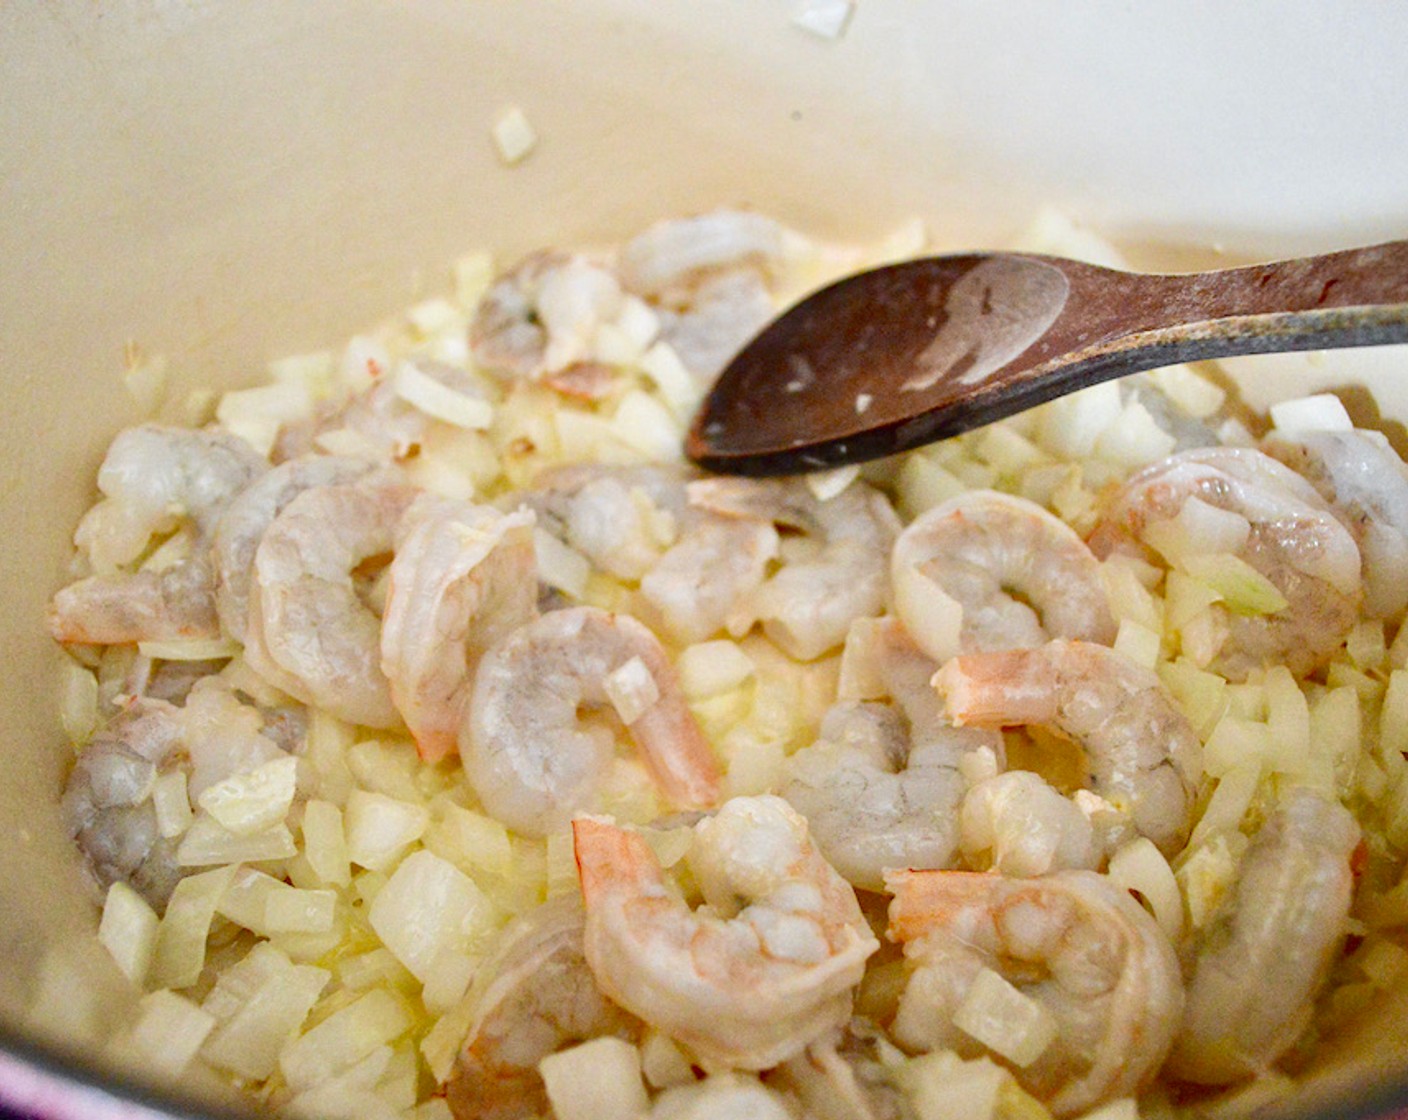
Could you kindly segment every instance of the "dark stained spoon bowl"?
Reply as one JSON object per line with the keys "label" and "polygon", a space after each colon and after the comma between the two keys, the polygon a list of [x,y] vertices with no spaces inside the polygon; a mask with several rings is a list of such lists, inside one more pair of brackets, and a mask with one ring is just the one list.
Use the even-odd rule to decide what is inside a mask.
{"label": "dark stained spoon bowl", "polygon": [[1236,269],[1177,275],[1134,274],[1046,256],[993,253],[915,259],[848,277],[810,295],[771,323],[732,360],[704,401],[685,439],[688,458],[710,471],[760,476],[800,473],[880,458],[969,430],[1101,381],[1175,363],[1245,354],[1408,343],[1408,240],[1381,245]]}

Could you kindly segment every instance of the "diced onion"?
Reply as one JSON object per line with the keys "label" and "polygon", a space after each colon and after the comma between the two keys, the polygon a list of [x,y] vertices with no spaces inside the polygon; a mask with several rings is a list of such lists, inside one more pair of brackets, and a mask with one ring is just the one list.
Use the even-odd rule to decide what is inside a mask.
{"label": "diced onion", "polygon": [[804,476],[806,484],[818,501],[829,501],[844,492],[860,475],[860,468],[857,463],[829,470],[810,473]]}
{"label": "diced onion", "polygon": [[238,835],[225,828],[211,816],[203,811],[197,815],[185,832],[177,850],[176,861],[179,866],[188,867],[292,858],[297,853],[297,848],[289,829],[281,823],[249,835]]}
{"label": "diced onion", "polygon": [[1276,431],[1291,438],[1303,433],[1318,431],[1351,431],[1354,426],[1352,421],[1339,398],[1332,394],[1325,393],[1279,402],[1270,406],[1269,413]]}
{"label": "diced onion", "polygon": [[546,584],[580,600],[585,594],[592,566],[585,556],[566,545],[543,529],[535,527],[533,531],[534,550],[539,576]]}
{"label": "diced onion", "polygon": [[401,1035],[411,1026],[411,1020],[401,1002],[388,992],[374,989],[329,1016],[283,1048],[279,1057],[279,1067],[290,1087],[296,1090],[312,1088],[347,1070]]}
{"label": "diced onion", "polygon": [[182,1074],[216,1024],[214,1018],[191,1001],[171,991],[159,990],[144,996],[138,1005],[136,1022],[119,1044],[123,1054],[133,1059],[138,1068],[173,1079]]}
{"label": "diced onion", "polygon": [[156,913],[139,894],[124,882],[118,881],[109,886],[98,931],[98,940],[108,951],[123,973],[135,984],[142,985],[155,955],[160,922]]}
{"label": "diced onion", "polygon": [[624,1039],[607,1036],[594,1039],[550,1055],[538,1064],[554,1116],[561,1120],[613,1120],[644,1115],[650,1107],[642,1077],[640,1051]]}
{"label": "diced onion", "polygon": [[467,430],[486,430],[493,422],[494,410],[489,401],[453,389],[427,374],[413,362],[402,362],[393,375],[392,387],[396,395],[422,412],[434,418]]}
{"label": "diced onion", "polygon": [[1158,631],[1141,625],[1126,618],[1120,622],[1114,646],[1115,650],[1134,663],[1150,669],[1154,668],[1159,658],[1161,646],[1161,637]]}
{"label": "diced onion", "polygon": [[1183,921],[1183,900],[1173,873],[1167,861],[1151,841],[1144,837],[1138,837],[1118,849],[1110,859],[1108,875],[1116,885],[1139,894],[1152,910],[1155,918],[1172,943],[1177,945],[1182,937]]}
{"label": "diced onion", "polygon": [[1276,586],[1248,563],[1234,555],[1189,556],[1183,563],[1189,574],[1221,595],[1229,607],[1239,613],[1255,615],[1272,614],[1283,610],[1290,604]]}
{"label": "diced onion", "polygon": [[348,855],[352,863],[373,870],[386,870],[392,867],[409,846],[423,835],[429,824],[429,811],[424,807],[363,790],[354,790],[348,797],[344,813],[344,823]]}
{"label": "diced onion", "polygon": [[958,653],[964,611],[960,602],[947,594],[942,587],[913,565],[901,564],[892,569],[893,591],[897,609],[914,641],[924,652],[941,665]]}
{"label": "diced onion", "polygon": [[794,25],[823,39],[835,40],[843,35],[855,8],[854,0],[800,0],[792,10],[791,21]]}
{"label": "diced onion", "polygon": [[520,108],[513,106],[503,111],[494,122],[492,129],[492,138],[500,157],[506,165],[512,166],[526,158],[536,145],[538,140],[537,134]]}
{"label": "diced onion", "polygon": [[1022,1068],[1037,1060],[1057,1037],[1059,1026],[1054,1016],[1041,1005],[991,969],[983,968],[974,979],[953,1017],[953,1024],[989,1049]]}
{"label": "diced onion", "polygon": [[282,821],[291,807],[296,788],[297,759],[291,755],[269,760],[250,772],[236,774],[210,785],[200,793],[196,803],[224,828],[237,836],[249,836],[272,827]]}
{"label": "diced onion", "polygon": [[196,983],[204,964],[207,938],[217,905],[231,882],[235,871],[234,867],[224,867],[183,877],[177,884],[168,903],[160,925],[149,978],[152,986],[179,989]]}
{"label": "diced onion", "polygon": [[242,649],[237,642],[225,637],[213,638],[138,642],[138,650],[142,655],[155,660],[174,661],[199,661],[228,659],[238,654]]}
{"label": "diced onion", "polygon": [[659,686],[650,670],[639,656],[634,656],[607,675],[603,682],[605,691],[622,722],[628,726],[635,723],[659,701],[661,694]]}
{"label": "diced onion", "polygon": [[[202,1007],[216,1016],[218,1024],[200,1053],[207,1062],[250,1080],[264,1080],[276,1070],[280,1051],[302,1025],[330,978],[328,971],[309,965],[296,965],[267,942],[255,946],[245,958],[222,976]],[[241,979],[241,969],[251,974],[249,992],[230,994],[222,986]]]}
{"label": "diced onion", "polygon": [[738,644],[728,639],[719,639],[694,644],[684,649],[676,661],[684,694],[693,701],[720,695],[740,686],[755,674],[755,665]]}
{"label": "diced onion", "polygon": [[441,951],[467,953],[493,929],[497,919],[491,902],[469,877],[430,851],[418,850],[405,858],[374,899],[368,911],[368,921],[381,940],[412,974],[425,983],[429,978],[431,968]]}

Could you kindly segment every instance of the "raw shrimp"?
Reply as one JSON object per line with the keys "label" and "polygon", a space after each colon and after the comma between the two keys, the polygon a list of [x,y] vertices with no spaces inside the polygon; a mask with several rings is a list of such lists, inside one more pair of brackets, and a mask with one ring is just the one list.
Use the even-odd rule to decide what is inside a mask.
{"label": "raw shrimp", "polygon": [[356,459],[327,456],[310,456],[280,464],[256,480],[231,501],[215,528],[212,551],[218,579],[215,595],[221,626],[232,637],[243,643],[247,633],[252,574],[255,555],[263,535],[275,518],[296,496],[313,487],[351,482],[373,470],[372,465]]}
{"label": "raw shrimp", "polygon": [[378,728],[394,728],[400,721],[379,663],[380,622],[359,597],[353,569],[392,551],[398,522],[416,493],[392,471],[382,471],[351,483],[313,487],[296,496],[269,525],[256,551],[245,654],[251,666],[270,683],[307,704],[324,708],[348,722]]}
{"label": "raw shrimp", "polygon": [[1191,826],[1196,778],[1201,772],[1201,746],[1197,736],[1157,675],[1104,646],[1080,642],[1054,641],[1036,649],[964,655],[949,661],[933,679],[955,722],[985,727],[1049,725],[1074,738],[1084,749],[1092,789],[1127,817],[1134,830],[1155,843],[1166,856],[1176,853],[1185,843]]}
{"label": "raw shrimp", "polygon": [[227,504],[269,465],[243,439],[218,431],[197,431],[147,424],[121,431],[109,448],[98,475],[98,487],[107,498],[93,509],[80,526],[75,540],[96,560],[125,565],[136,560],[154,534],[171,527],[174,518],[188,519],[194,529],[187,558],[163,569],[110,574],[100,571],[57,592],[47,618],[51,634],[60,641],[107,644],[141,641],[218,637],[219,629],[214,597],[215,576],[209,553],[210,536]]}
{"label": "raw shrimp", "polygon": [[66,783],[61,806],[64,824],[87,858],[96,880],[104,888],[116,881],[126,881],[160,911],[184,872],[175,863],[177,840],[162,838],[150,796],[154,781],[166,760],[181,748],[184,732],[180,709],[162,700],[134,699],[102,727],[80,753]]}
{"label": "raw shrimp", "polygon": [[589,357],[598,327],[618,316],[622,301],[621,285],[614,274],[582,256],[547,250],[530,255],[494,283],[478,305],[469,333],[474,360],[487,371],[508,377],[534,379],[563,370]]}
{"label": "raw shrimp", "polygon": [[1353,534],[1361,550],[1365,613],[1373,617],[1395,618],[1408,606],[1408,468],[1380,433],[1356,430],[1307,432],[1291,438],[1273,432],[1264,443],[1262,449],[1312,483]]}
{"label": "raw shrimp", "polygon": [[937,698],[927,683],[935,667],[911,642],[897,623],[885,626],[878,669],[899,709],[883,704],[842,702],[824,716],[818,742],[795,753],[789,760],[781,794],[807,819],[815,842],[827,860],[851,883],[861,889],[881,891],[885,870],[904,867],[940,868],[953,866],[959,841],[957,808],[968,786],[958,766],[965,753],[985,747],[1002,758],[1001,738],[996,732],[954,727],[943,716]]}
{"label": "raw shrimp", "polygon": [[660,314],[662,339],[670,345],[701,388],[710,385],[745,344],[760,331],[773,316],[776,308],[764,278],[752,269],[743,269],[704,279],[691,295],[688,307],[682,310],[663,309]]}
{"label": "raw shrimp", "polygon": [[1353,891],[1352,859],[1361,834],[1352,814],[1338,803],[1308,788],[1292,789],[1267,817],[1242,859],[1234,892],[1200,938],[1187,991],[1187,1009],[1168,1067],[1175,1076],[1203,1084],[1218,1085],[1266,1073],[1308,1026],[1314,1000],[1345,937]]}
{"label": "raw shrimp", "polygon": [[587,557],[596,567],[622,580],[637,581],[657,563],[666,547],[672,543],[687,512],[685,485],[691,474],[686,469],[669,465],[621,466],[578,464],[548,471],[537,477],[530,492],[511,495],[512,502],[522,502],[537,513],[544,528]]}
{"label": "raw shrimp", "polygon": [[878,614],[883,606],[886,590],[885,560],[900,529],[899,519],[883,494],[858,481],[831,498],[819,499],[803,479],[756,479],[735,477],[706,479],[689,484],[690,504],[719,514],[769,521],[807,533],[818,546],[814,557],[785,564],[752,597],[751,605],[767,636],[793,658],[809,661],[840,645],[854,619]]}
{"label": "raw shrimp", "polygon": [[609,678],[619,670],[638,679],[644,710],[626,726],[644,764],[665,800],[679,808],[705,808],[715,804],[721,777],[717,761],[685,701],[674,670],[656,636],[634,618],[589,607],[575,607],[552,612],[522,626],[489,650],[479,663],[459,740],[460,754],[472,785],[491,815],[527,835],[541,836],[565,825],[574,812],[590,809],[613,754],[615,736],[604,727],[582,725],[579,710],[610,703]]}
{"label": "raw shrimp", "polygon": [[702,277],[743,266],[764,267],[781,257],[783,246],[783,229],[776,221],[760,215],[743,211],[720,209],[699,216],[659,221],[625,244],[621,251],[620,270],[626,288],[639,294],[664,299],[696,284]]}
{"label": "raw shrimp", "polygon": [[1245,526],[1236,555],[1272,583],[1288,604],[1274,613],[1247,615],[1224,610],[1227,634],[1211,666],[1229,679],[1243,680],[1252,669],[1284,663],[1296,677],[1306,675],[1332,656],[1356,621],[1361,598],[1360,555],[1353,538],[1313,487],[1298,475],[1262,452],[1244,448],[1217,448],[1179,453],[1140,472],[1125,484],[1090,538],[1091,549],[1103,559],[1118,549],[1141,545],[1150,524],[1177,518],[1190,498],[1239,517]]}
{"label": "raw shrimp", "polygon": [[557,895],[505,929],[496,947],[476,972],[476,981],[469,997],[473,1007],[469,1030],[446,1089],[446,1098],[457,1120],[517,1120],[549,1115],[549,1104],[537,1065],[542,1059],[573,1044],[608,1035],[635,1041],[643,1031],[641,1022],[603,996],[583,956],[584,913],[578,895]]}
{"label": "raw shrimp", "polygon": [[489,647],[535,616],[538,591],[532,534],[533,515],[526,510],[504,515],[493,508],[423,495],[405,516],[410,527],[399,543],[390,567],[380,641],[381,667],[389,684],[391,697],[415,739],[421,757],[433,762],[454,751],[475,663]]}
{"label": "raw shrimp", "polygon": [[577,465],[544,472],[525,501],[538,512],[546,529],[589,558],[595,566],[622,580],[639,581],[642,595],[657,611],[659,624],[675,639],[686,644],[706,639],[725,627],[736,604],[760,587],[778,550],[778,535],[771,523],[714,514],[688,505],[686,484],[693,475],[683,468],[663,464],[646,466]]}
{"label": "raw shrimp", "polygon": [[1043,1010],[1054,1028],[1044,1048],[1012,1070],[1018,1081],[1059,1116],[1075,1115],[1112,1098],[1133,1095],[1156,1074],[1171,1046],[1184,1004],[1177,956],[1155,920],[1126,892],[1094,872],[1071,869],[1031,880],[986,873],[899,870],[886,878],[892,894],[889,937],[903,943],[907,960],[913,964],[891,1032],[898,1042],[916,1052],[948,1047],[967,1057],[983,1048],[956,1023],[977,979],[986,969],[997,973]]}
{"label": "raw shrimp", "polygon": [[593,817],[573,821],[576,855],[586,912],[585,955],[603,990],[618,1003],[693,1050],[708,1065],[764,1070],[800,1052],[809,1042],[847,1021],[866,960],[878,947],[849,884],[834,871],[811,843],[805,821],[777,796],[736,797],[697,825],[689,859],[708,906],[696,912],[669,890],[659,863],[642,836]]}
{"label": "raw shrimp", "polygon": [[1031,501],[994,491],[972,491],[949,500],[918,516],[897,538],[889,560],[897,613],[921,648],[940,663],[957,654],[1037,646],[1054,637],[1110,644],[1116,632],[1097,558],[1070,527]]}

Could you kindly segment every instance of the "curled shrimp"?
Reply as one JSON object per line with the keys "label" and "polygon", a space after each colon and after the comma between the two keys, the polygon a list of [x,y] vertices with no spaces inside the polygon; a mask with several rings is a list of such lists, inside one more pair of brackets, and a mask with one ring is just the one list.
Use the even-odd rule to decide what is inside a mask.
{"label": "curled shrimp", "polygon": [[781,793],[807,820],[815,842],[827,860],[855,887],[876,891],[883,889],[884,872],[895,867],[938,868],[954,866],[959,839],[957,810],[968,785],[958,766],[965,753],[986,747],[1002,758],[1002,742],[997,732],[954,727],[945,718],[928,680],[935,669],[895,623],[884,628],[879,670],[896,705],[844,702],[829,710],[822,721],[817,742],[791,755]]}
{"label": "curled shrimp", "polygon": [[1107,647],[1081,642],[1054,641],[1040,648],[966,655],[951,660],[935,675],[934,683],[955,722],[985,727],[1036,725],[1050,726],[1075,739],[1085,750],[1092,789],[1126,816],[1131,827],[1170,856],[1181,848],[1189,835],[1197,776],[1201,773],[1201,746],[1196,734],[1158,677]]}
{"label": "curled shrimp", "polygon": [[1263,443],[1263,450],[1308,480],[1332,507],[1355,538],[1361,552],[1365,612],[1373,617],[1395,618],[1408,606],[1408,468],[1379,433],[1360,430],[1306,432],[1291,438],[1275,433]]}
{"label": "curled shrimp", "polygon": [[676,674],[657,638],[636,619],[586,606],[554,611],[516,629],[486,653],[479,662],[459,740],[460,754],[471,783],[491,814],[522,833],[539,837],[565,825],[574,812],[590,809],[613,754],[615,737],[607,727],[582,723],[580,709],[608,706],[607,678],[632,661],[645,670],[656,696],[626,728],[662,797],[679,808],[706,808],[716,801],[720,780],[719,765],[686,703]]}
{"label": "curled shrimp", "polygon": [[154,781],[166,762],[180,750],[184,732],[179,708],[157,699],[134,699],[101,727],[80,753],[66,783],[60,810],[67,830],[86,857],[94,877],[103,888],[118,880],[128,883],[158,909],[163,908],[184,871],[175,862],[177,840],[161,837],[150,796]]}
{"label": "curled shrimp", "polygon": [[59,591],[50,605],[48,621],[51,634],[59,641],[103,644],[218,636],[219,624],[215,607],[215,572],[210,557],[210,537],[228,503],[269,466],[244,440],[220,431],[196,431],[146,424],[122,431],[111,444],[98,475],[98,485],[105,497],[81,523],[75,539],[100,566],[135,562],[153,535],[171,526],[173,518],[188,520],[194,531],[187,558],[161,570],[93,574]]}
{"label": "curled shrimp", "polygon": [[1338,803],[1308,788],[1295,788],[1270,813],[1243,856],[1234,892],[1199,938],[1187,991],[1187,1006],[1168,1068],[1174,1076],[1203,1084],[1218,1085],[1266,1073],[1302,1034],[1310,1020],[1312,1004],[1346,935],[1353,890],[1352,859],[1361,837],[1353,815]]}
{"label": "curled shrimp", "polygon": [[590,559],[596,567],[626,581],[638,581],[642,597],[655,609],[660,627],[681,643],[699,642],[725,628],[737,603],[759,588],[778,549],[778,535],[771,523],[714,514],[688,505],[686,485],[692,473],[669,465],[632,466],[576,465],[549,471],[538,479],[527,503],[541,512],[544,526]]}
{"label": "curled shrimp", "polygon": [[380,620],[359,594],[354,571],[363,563],[392,553],[397,526],[416,492],[391,472],[378,472],[350,483],[313,487],[296,496],[277,516],[264,533],[255,554],[245,654],[248,662],[265,680],[307,704],[325,708],[347,722],[378,728],[398,727],[400,720],[379,662]]}
{"label": "curled shrimp", "polygon": [[497,280],[481,300],[471,324],[470,339],[473,358],[485,370],[508,377],[534,379],[563,370],[590,356],[590,347],[598,328],[618,315],[622,299],[621,285],[615,275],[582,256],[547,250],[530,255]]}
{"label": "curled shrimp", "polygon": [[1244,614],[1216,607],[1227,629],[1211,667],[1229,679],[1242,680],[1255,668],[1284,663],[1296,677],[1310,673],[1332,655],[1356,621],[1361,600],[1360,555],[1353,538],[1313,487],[1297,474],[1261,452],[1245,448],[1219,448],[1179,453],[1138,473],[1124,485],[1089,540],[1093,551],[1102,558],[1117,550],[1142,545],[1151,524],[1175,519],[1191,498],[1241,519],[1243,530],[1237,556],[1272,583],[1288,605],[1272,613]]}
{"label": "curled shrimp", "polygon": [[742,1069],[766,1069],[801,1051],[809,1042],[846,1021],[868,957],[878,948],[850,885],[835,872],[811,843],[805,821],[779,798],[768,795],[733,799],[697,825],[689,858],[709,907],[694,911],[668,888],[658,860],[642,837],[595,818],[574,820],[575,851],[586,912],[585,954],[600,986],[612,999],[664,1033],[690,1047],[706,1063]]}
{"label": "curled shrimp", "polygon": [[577,464],[546,471],[535,479],[532,491],[513,497],[538,513],[544,528],[587,557],[598,568],[622,580],[638,580],[655,565],[673,539],[686,512],[685,484],[690,475],[684,468],[661,464],[621,466],[593,464]]}
{"label": "curled shrimp", "polygon": [[889,937],[903,943],[906,959],[913,965],[891,1030],[896,1040],[915,1052],[949,1047],[968,1057],[984,1049],[954,1021],[980,974],[989,969],[1016,987],[1054,1019],[1056,1028],[1045,1048],[1012,1071],[1020,1084],[1059,1116],[1077,1114],[1110,1099],[1134,1094],[1156,1074],[1173,1042],[1184,1003],[1177,956],[1155,921],[1128,893],[1094,872],[1069,869],[1031,880],[986,873],[899,870],[886,878],[891,893]]}
{"label": "curled shrimp", "polygon": [[949,500],[920,515],[898,536],[891,554],[891,573],[897,613],[921,648],[941,664],[956,654],[1037,646],[1054,637],[1110,644],[1116,632],[1097,558],[1070,527],[1031,501],[994,491],[972,491]]}
{"label": "curled shrimp", "polygon": [[797,660],[811,660],[840,645],[854,619],[879,614],[886,594],[885,559],[899,531],[900,521],[885,496],[862,482],[853,483],[840,493],[823,501],[802,479],[756,479],[736,477],[704,479],[689,485],[690,504],[722,515],[766,520],[805,533],[816,548],[813,555],[786,563],[751,596],[751,608],[769,639]]}
{"label": "curled shrimp", "polygon": [[779,223],[760,215],[743,211],[722,209],[695,216],[658,222],[628,242],[621,251],[620,270],[626,288],[653,300],[660,310],[660,332],[701,386],[711,383],[727,362],[775,313],[767,281],[767,273],[783,254],[784,232]]}
{"label": "curled shrimp", "polygon": [[642,1023],[607,999],[597,985],[583,953],[584,912],[576,894],[556,896],[508,926],[479,970],[469,997],[472,1007],[469,1030],[446,1088],[446,1098],[457,1120],[524,1120],[549,1114],[549,1104],[537,1064],[544,1058],[575,1043],[610,1035],[633,1041],[641,1035]]}
{"label": "curled shrimp", "polygon": [[224,632],[243,642],[247,632],[254,557],[264,533],[275,518],[295,497],[311,487],[350,482],[372,470],[371,465],[358,460],[328,456],[312,456],[281,463],[253,482],[231,501],[216,525],[212,543],[212,552],[217,574],[216,605]]}
{"label": "curled shrimp", "polygon": [[433,762],[454,751],[475,663],[485,650],[536,615],[538,588],[532,536],[533,515],[524,509],[507,515],[488,507],[422,495],[405,516],[411,526],[400,541],[390,566],[380,640],[381,665],[394,703],[415,739],[421,757]]}

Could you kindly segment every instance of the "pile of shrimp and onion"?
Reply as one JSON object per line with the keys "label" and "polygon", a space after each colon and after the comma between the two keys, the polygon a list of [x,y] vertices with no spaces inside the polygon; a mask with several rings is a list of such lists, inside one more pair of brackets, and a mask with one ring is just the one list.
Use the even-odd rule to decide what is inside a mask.
{"label": "pile of shrimp and onion", "polygon": [[1231,413],[1217,385],[1188,369],[1103,386],[965,437],[863,469],[776,480],[704,477],[669,458],[684,420],[730,354],[795,291],[868,258],[817,246],[756,213],[724,211],[659,223],[614,251],[535,253],[500,275],[476,257],[460,268],[461,290],[349,345],[340,362],[308,360],[271,396],[228,393],[207,425],[137,424],[112,441],[97,476],[101,498],[79,525],[76,577],[51,600],[49,631],[70,652],[64,722],[79,751],[62,796],[62,815],[104,904],[99,937],[143,1002],[121,1046],[159,1051],[171,1076],[204,1066],[293,1115],[433,1117],[916,1117],[944,1107],[987,1118],[1163,1115],[1290,1078],[1320,1032],[1367,1000],[1400,954],[1391,902],[1408,841],[1395,817],[1408,725],[1399,630],[1408,601],[1408,470],[1384,440],[1314,399],[1260,440]]}

